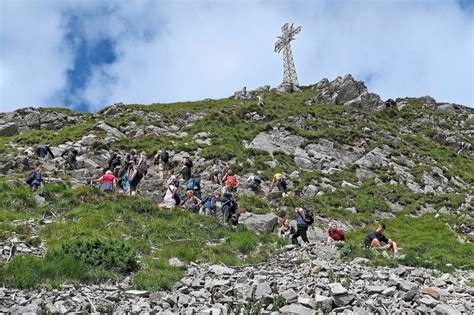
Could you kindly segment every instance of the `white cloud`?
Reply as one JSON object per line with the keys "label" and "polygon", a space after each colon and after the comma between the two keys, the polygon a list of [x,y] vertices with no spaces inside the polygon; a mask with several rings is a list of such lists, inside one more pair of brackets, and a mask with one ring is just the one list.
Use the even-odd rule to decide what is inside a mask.
{"label": "white cloud", "polygon": [[[137,1],[131,5],[118,2],[87,2],[71,3],[68,9],[84,19],[82,34],[91,41],[110,37],[116,44],[117,60],[112,64],[93,67],[89,83],[74,96],[87,101],[93,111],[114,102],[135,103],[165,102],[225,97],[245,85],[250,88],[266,84],[278,85],[282,78],[281,57],[273,52],[273,46],[281,25],[289,20],[304,27],[293,44],[295,61],[301,85],[314,83],[325,77],[331,79],[350,72],[358,79],[373,77],[367,84],[370,90],[379,94],[384,98],[431,95],[438,100],[474,106],[473,85],[473,17],[460,10],[455,1],[431,2],[394,1],[376,2],[339,1],[257,2],[240,1],[212,2],[171,1],[167,2]],[[2,87],[1,104],[11,103],[18,107],[31,104],[42,105],[45,99],[63,86],[65,81],[64,73],[70,66],[70,53],[62,40],[58,22],[51,25],[50,35],[42,41],[44,60],[53,75],[37,86],[26,70],[41,66],[43,60],[32,54],[25,53],[29,37],[36,36],[34,27],[26,28],[25,38],[16,39],[17,28],[10,26],[15,22],[10,20],[6,23],[13,35],[7,45],[29,57],[25,63],[11,57],[9,52],[0,51],[0,56],[10,58],[6,69],[18,73],[14,79],[5,76],[2,64],[0,76]],[[60,11],[36,8],[27,9],[28,15],[16,18],[21,25],[23,18],[39,21],[47,17],[57,17]],[[25,82],[32,90],[15,97],[19,90],[15,82]],[[3,92],[4,86],[10,87],[7,94]]]}
{"label": "white cloud", "polygon": [[72,55],[68,48],[64,46],[60,10],[52,10],[38,1],[29,2],[21,1],[0,1],[0,107],[1,111],[9,111],[17,108],[29,106],[48,106],[48,100],[52,92],[65,86],[66,82],[66,72],[72,65]]}

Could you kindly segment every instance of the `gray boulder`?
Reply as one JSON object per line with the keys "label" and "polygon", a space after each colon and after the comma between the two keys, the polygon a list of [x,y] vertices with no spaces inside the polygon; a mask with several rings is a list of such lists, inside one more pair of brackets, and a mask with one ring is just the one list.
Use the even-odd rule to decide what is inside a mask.
{"label": "gray boulder", "polygon": [[8,122],[10,123],[1,124],[0,127],[0,136],[10,136],[14,135],[18,133],[18,128],[17,124],[13,122]]}
{"label": "gray boulder", "polygon": [[316,311],[297,303],[293,304],[287,305],[279,309],[281,315],[315,315]]}
{"label": "gray boulder", "polygon": [[256,231],[263,234],[271,233],[277,224],[278,222],[278,218],[275,214],[271,213],[267,214],[254,214],[247,212],[240,216],[239,222]]}
{"label": "gray boulder", "polygon": [[283,129],[278,129],[276,128],[271,131],[259,133],[253,140],[248,147],[266,151],[272,153],[279,151],[289,155],[295,154],[295,150],[306,140],[302,136],[293,135],[289,132]]}

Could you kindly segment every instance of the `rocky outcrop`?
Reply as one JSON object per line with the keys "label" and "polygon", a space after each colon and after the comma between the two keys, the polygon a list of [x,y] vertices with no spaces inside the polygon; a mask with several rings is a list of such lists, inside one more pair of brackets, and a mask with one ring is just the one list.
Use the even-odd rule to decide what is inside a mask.
{"label": "rocky outcrop", "polygon": [[325,78],[313,87],[316,91],[317,95],[306,102],[306,104],[319,103],[345,105],[352,106],[370,111],[377,111],[381,109],[383,105],[383,101],[381,100],[380,96],[374,93],[369,93],[363,81],[356,81],[349,73],[343,77],[338,77],[334,80],[330,82]]}
{"label": "rocky outcrop", "polygon": [[305,140],[303,137],[291,134],[290,132],[282,128],[275,128],[271,131],[267,132],[263,132],[257,135],[250,144],[249,147],[269,152],[270,153],[278,152],[282,152],[289,155],[294,155],[297,149]]}
{"label": "rocky outcrop", "polygon": [[19,132],[27,131],[32,129],[36,129],[59,130],[67,124],[79,123],[83,121],[83,116],[80,114],[69,115],[56,111],[47,111],[33,108],[23,108],[10,113],[6,113],[3,119],[6,122],[11,123],[15,123]]}

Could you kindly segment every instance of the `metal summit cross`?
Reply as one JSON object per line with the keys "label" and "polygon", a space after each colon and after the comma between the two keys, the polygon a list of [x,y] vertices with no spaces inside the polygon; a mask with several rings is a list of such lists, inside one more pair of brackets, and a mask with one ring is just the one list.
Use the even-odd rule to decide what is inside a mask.
{"label": "metal summit cross", "polygon": [[283,83],[289,83],[298,86],[298,81],[295,67],[292,54],[291,46],[290,42],[295,39],[293,37],[301,31],[301,26],[295,27],[292,22],[291,27],[288,22],[281,27],[282,35],[278,36],[278,39],[275,44],[274,52],[280,53],[283,49],[283,66],[284,68]]}

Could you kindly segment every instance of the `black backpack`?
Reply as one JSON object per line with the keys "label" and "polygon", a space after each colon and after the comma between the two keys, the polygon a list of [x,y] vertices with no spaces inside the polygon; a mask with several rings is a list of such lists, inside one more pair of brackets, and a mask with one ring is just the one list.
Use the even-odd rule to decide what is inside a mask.
{"label": "black backpack", "polygon": [[147,174],[148,166],[146,162],[144,161],[142,161],[138,167],[138,172],[140,172],[144,177]]}
{"label": "black backpack", "polygon": [[302,208],[304,209],[304,212],[306,220],[305,220],[308,225],[309,225],[313,224],[315,220],[314,219],[314,213],[310,210],[306,208]]}
{"label": "black backpack", "polygon": [[33,172],[29,174],[25,181],[27,183],[25,184],[31,185],[33,181],[35,176],[35,172],[33,170]]}
{"label": "black backpack", "polygon": [[160,156],[161,159],[165,164],[169,162],[169,153],[166,151],[165,151],[161,153]]}

